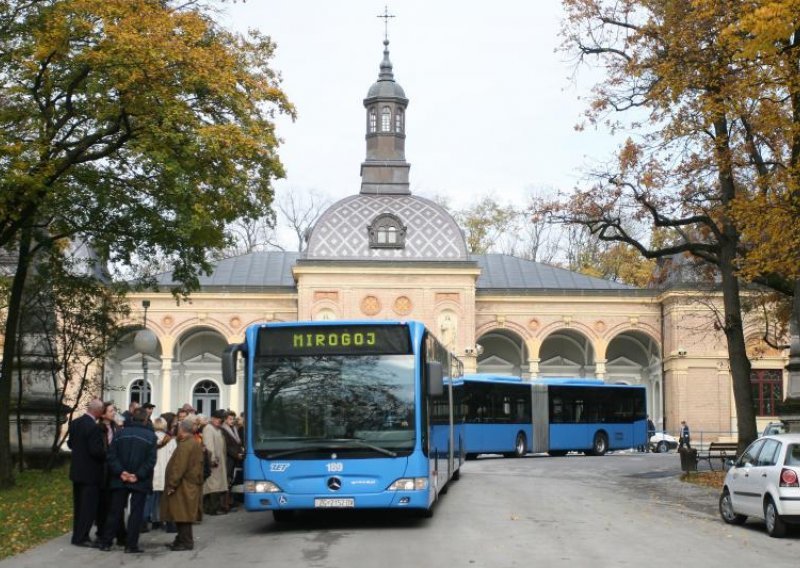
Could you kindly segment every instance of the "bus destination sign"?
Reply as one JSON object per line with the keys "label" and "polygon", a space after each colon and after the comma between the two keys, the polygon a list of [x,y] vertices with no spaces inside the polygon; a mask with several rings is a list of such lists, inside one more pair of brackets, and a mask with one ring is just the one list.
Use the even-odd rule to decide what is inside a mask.
{"label": "bus destination sign", "polygon": [[266,327],[259,329],[257,353],[261,356],[282,356],[287,357],[313,355],[370,355],[393,354],[411,354],[411,348],[409,328],[405,325],[377,325],[310,326]]}

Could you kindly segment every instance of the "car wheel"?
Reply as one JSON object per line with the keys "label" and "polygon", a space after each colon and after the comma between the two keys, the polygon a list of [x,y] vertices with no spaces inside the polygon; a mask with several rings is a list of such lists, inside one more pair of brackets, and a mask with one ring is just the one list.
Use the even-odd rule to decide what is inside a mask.
{"label": "car wheel", "polygon": [[591,453],[596,456],[601,456],[605,454],[608,450],[608,440],[606,435],[602,432],[597,432],[594,437]]}
{"label": "car wheel", "polygon": [[516,438],[515,445],[514,457],[523,457],[527,452],[527,443],[526,436],[522,433],[518,433]]}
{"label": "car wheel", "polygon": [[657,443],[656,450],[659,453],[667,453],[669,450],[669,443],[663,440]]}
{"label": "car wheel", "polygon": [[295,517],[295,510],[286,510],[280,509],[278,510],[273,510],[273,518],[276,523],[281,523],[293,521]]}
{"label": "car wheel", "polygon": [[778,538],[785,536],[787,529],[786,523],[782,520],[772,499],[768,498],[764,507],[764,514],[767,532],[771,537]]}
{"label": "car wheel", "polygon": [[722,494],[719,501],[719,511],[723,521],[728,524],[739,525],[743,524],[746,520],[747,516],[735,513],[729,491],[725,489]]}

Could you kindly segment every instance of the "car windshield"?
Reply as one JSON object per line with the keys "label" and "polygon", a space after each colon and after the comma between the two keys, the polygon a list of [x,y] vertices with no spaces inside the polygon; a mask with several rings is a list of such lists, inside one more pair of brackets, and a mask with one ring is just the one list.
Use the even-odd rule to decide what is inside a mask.
{"label": "car windshield", "polygon": [[293,357],[260,357],[255,360],[253,391],[253,447],[258,455],[268,459],[282,455],[313,458],[333,450],[355,456],[395,455],[413,450],[415,437],[414,394],[414,355],[321,355]]}
{"label": "car windshield", "polygon": [[787,449],[786,457],[785,461],[785,465],[793,465],[795,466],[800,465],[800,444],[790,444]]}

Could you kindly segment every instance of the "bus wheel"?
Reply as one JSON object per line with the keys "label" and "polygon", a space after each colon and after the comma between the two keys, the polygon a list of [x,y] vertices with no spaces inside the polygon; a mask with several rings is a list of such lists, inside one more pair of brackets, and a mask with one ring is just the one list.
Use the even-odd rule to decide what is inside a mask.
{"label": "bus wheel", "polygon": [[606,434],[602,432],[596,432],[594,439],[591,453],[596,456],[602,456],[607,452],[608,448],[608,440]]}
{"label": "bus wheel", "polygon": [[465,455],[465,459],[469,461],[475,460],[476,459],[478,454],[476,453],[468,453]]}
{"label": "bus wheel", "polygon": [[516,436],[515,446],[514,457],[523,457],[527,452],[527,443],[526,436],[521,432]]}
{"label": "bus wheel", "polygon": [[295,510],[286,510],[281,509],[277,510],[272,510],[274,520],[276,523],[280,523],[289,522],[294,520],[295,514]]}
{"label": "bus wheel", "polygon": [[458,481],[460,478],[460,468],[457,468],[453,473],[452,478],[451,476],[452,481]]}

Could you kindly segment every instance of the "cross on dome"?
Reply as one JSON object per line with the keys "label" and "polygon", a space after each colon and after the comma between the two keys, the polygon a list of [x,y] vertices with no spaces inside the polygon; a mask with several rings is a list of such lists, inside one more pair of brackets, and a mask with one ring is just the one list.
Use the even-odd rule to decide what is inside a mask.
{"label": "cross on dome", "polygon": [[385,5],[385,9],[383,14],[380,14],[376,17],[384,19],[385,29],[385,42],[388,43],[388,19],[397,17],[395,15],[389,14],[387,5]]}

